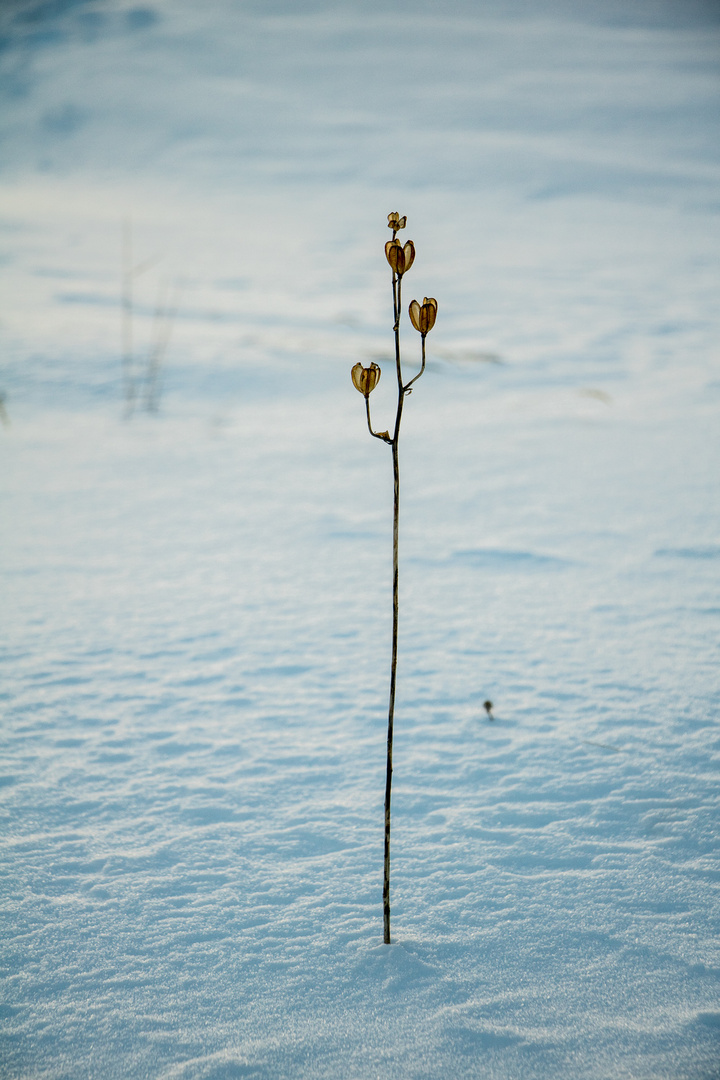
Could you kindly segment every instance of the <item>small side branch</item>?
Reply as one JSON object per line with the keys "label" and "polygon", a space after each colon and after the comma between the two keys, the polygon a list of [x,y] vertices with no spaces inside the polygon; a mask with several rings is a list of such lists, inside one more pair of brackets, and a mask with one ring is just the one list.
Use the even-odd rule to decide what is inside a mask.
{"label": "small side branch", "polygon": [[165,297],[159,292],[154,316],[152,342],[147,364],[145,383],[144,406],[149,413],[158,411],[161,388],[160,370],[169,344],[178,304],[179,285],[176,284],[170,304],[166,304]]}
{"label": "small side branch", "polygon": [[420,370],[403,388],[403,393],[408,393],[414,382],[415,382],[421,377],[425,370],[426,363],[425,342],[426,335],[424,333],[421,338],[422,344],[422,357]]}
{"label": "small side branch", "polygon": [[372,436],[390,444],[392,442],[388,431],[382,432],[377,432],[373,431],[371,423],[369,404],[369,395],[365,395],[367,422],[369,431]]}

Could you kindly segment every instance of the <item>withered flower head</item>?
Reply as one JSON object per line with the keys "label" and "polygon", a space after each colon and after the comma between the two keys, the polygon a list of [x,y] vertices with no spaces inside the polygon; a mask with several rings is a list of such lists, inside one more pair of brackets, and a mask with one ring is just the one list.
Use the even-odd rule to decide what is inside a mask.
{"label": "withered flower head", "polygon": [[393,212],[388,215],[388,227],[392,229],[395,232],[406,227],[406,215],[400,218],[398,212]]}
{"label": "withered flower head", "polygon": [[401,276],[411,267],[415,257],[415,250],[413,242],[409,240],[404,246],[395,238],[386,243],[385,250],[387,260],[394,272]]}
{"label": "withered flower head", "polygon": [[362,364],[358,361],[353,367],[351,371],[351,375],[353,383],[357,390],[367,398],[378,383],[381,373],[380,367],[374,361],[368,368],[364,368]]}
{"label": "withered flower head", "polygon": [[424,297],[422,307],[417,300],[413,300],[409,306],[409,315],[414,328],[424,336],[432,329],[436,321],[437,309],[437,301],[433,298]]}

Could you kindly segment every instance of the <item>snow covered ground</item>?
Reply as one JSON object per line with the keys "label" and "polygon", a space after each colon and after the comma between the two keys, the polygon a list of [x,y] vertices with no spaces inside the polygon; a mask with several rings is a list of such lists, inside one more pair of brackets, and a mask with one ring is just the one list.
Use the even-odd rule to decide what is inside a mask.
{"label": "snow covered ground", "polygon": [[[2,562],[2,968],[0,1062],[11,1080],[276,1080],[438,1080],[443,1077],[539,1080],[711,1080],[720,1076],[718,635],[720,630],[719,8],[707,2],[317,2],[5,0],[0,9],[0,155]],[[383,249],[388,211],[405,213],[418,256],[405,281],[406,300],[433,294],[440,304],[427,373],[407,403],[402,435],[401,614],[393,815],[393,947],[382,946],[382,810],[390,636],[391,468],[389,450],[369,437],[349,367],[375,358],[386,372],[371,402],[380,427],[392,411],[390,285]],[[132,234],[136,407],[125,419],[121,362],[123,227]],[[155,306],[176,303],[156,414],[141,407]],[[418,338],[405,323],[406,358],[417,357]]]}

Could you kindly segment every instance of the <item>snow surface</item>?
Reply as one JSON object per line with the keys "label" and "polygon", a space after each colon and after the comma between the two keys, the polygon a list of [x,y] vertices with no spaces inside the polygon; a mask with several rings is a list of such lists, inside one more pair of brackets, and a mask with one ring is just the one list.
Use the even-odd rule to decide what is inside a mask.
{"label": "snow surface", "polygon": [[[461,1078],[709,1080],[720,1076],[718,632],[720,628],[719,10],[712,2],[385,3],[6,0],[0,8],[2,264],[2,730],[2,1068],[8,1078],[163,1080]],[[388,449],[370,439],[349,367],[378,358],[386,373],[372,399],[376,423],[390,423],[392,403],[390,289],[383,249],[388,211],[407,213],[418,256],[405,281],[406,300],[433,294],[440,304],[426,372],[406,406],[401,444],[401,626],[395,757],[392,893],[394,946],[381,944],[382,810],[390,634],[391,467]],[[159,412],[123,418],[120,307],[123,221],[133,235],[136,370],[139,390],[158,297],[177,297]],[[407,364],[417,362],[418,337],[404,325]]]}

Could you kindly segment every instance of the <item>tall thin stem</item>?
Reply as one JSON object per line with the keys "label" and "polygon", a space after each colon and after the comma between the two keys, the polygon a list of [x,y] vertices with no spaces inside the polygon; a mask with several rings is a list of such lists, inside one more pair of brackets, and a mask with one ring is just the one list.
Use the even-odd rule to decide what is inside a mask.
{"label": "tall thin stem", "polygon": [[393,544],[393,613],[391,669],[388,723],[385,804],[384,877],[383,892],[384,944],[390,944],[390,839],[391,817],[392,760],[397,661],[399,599],[398,545],[399,533],[399,456],[398,451],[399,435],[405,392],[402,379],[399,327],[401,304],[401,292],[402,276],[393,274],[393,293],[396,372],[398,387],[398,401],[394,431],[391,445],[392,449],[394,489]]}
{"label": "tall thin stem", "polygon": [[384,944],[390,944],[390,844],[393,735],[396,681],[399,606],[398,601],[398,581],[399,491],[399,469],[397,427],[396,434],[392,442],[393,473],[394,479],[393,559],[393,615],[391,672],[388,723],[385,804],[384,878],[383,892]]}

